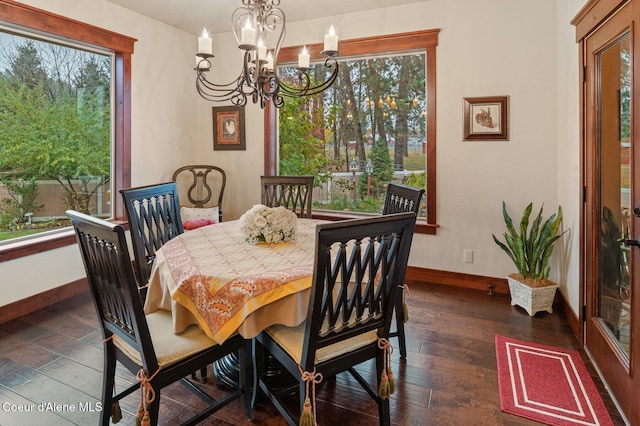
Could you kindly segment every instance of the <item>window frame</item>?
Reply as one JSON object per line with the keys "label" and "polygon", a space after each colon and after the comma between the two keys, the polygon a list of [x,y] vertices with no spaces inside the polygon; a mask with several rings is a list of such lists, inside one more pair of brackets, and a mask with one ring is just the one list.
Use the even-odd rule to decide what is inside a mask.
{"label": "window frame", "polygon": [[[43,35],[59,39],[65,39],[78,43],[97,47],[111,51],[114,55],[113,72],[114,76],[112,89],[114,98],[113,131],[113,150],[112,154],[113,172],[113,190],[111,194],[114,220],[124,221],[124,210],[121,198],[115,196],[121,188],[130,187],[131,163],[131,59],[136,39],[40,9],[9,0],[0,0],[0,22],[4,25],[17,28],[38,35]],[[63,231],[7,243],[0,246],[0,263],[6,261],[76,243],[74,231],[70,228]]]}
{"label": "window frame", "polygon": [[[400,53],[407,52],[424,51],[426,55],[425,67],[426,83],[426,168],[425,172],[427,181],[426,202],[426,218],[418,218],[415,231],[418,233],[435,234],[438,227],[436,217],[436,108],[436,49],[438,42],[439,29],[427,30],[345,40],[340,42],[340,55],[344,57],[350,57]],[[264,112],[264,175],[275,175],[277,171],[278,146],[277,139],[278,130],[277,119],[277,110],[270,101],[266,106]],[[302,46],[290,46],[281,49],[278,56],[278,63],[294,63]],[[314,218],[337,220],[366,216],[365,214],[345,214],[329,212],[313,212]],[[323,45],[320,43],[306,46],[312,58],[319,58]]]}

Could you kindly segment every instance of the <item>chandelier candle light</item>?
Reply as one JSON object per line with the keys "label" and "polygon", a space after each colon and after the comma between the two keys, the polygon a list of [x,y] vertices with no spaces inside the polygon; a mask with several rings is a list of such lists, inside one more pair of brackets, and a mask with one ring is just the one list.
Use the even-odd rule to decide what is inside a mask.
{"label": "chandelier candle light", "polygon": [[233,31],[238,43],[238,48],[244,51],[241,72],[235,80],[225,84],[216,84],[207,79],[207,74],[211,69],[213,54],[212,40],[205,29],[198,39],[198,52],[196,56],[196,87],[199,94],[207,100],[217,102],[229,102],[238,106],[246,105],[248,96],[255,103],[259,103],[261,108],[265,108],[267,101],[272,101],[277,108],[284,106],[284,97],[296,98],[318,94],[332,85],[338,76],[338,37],[333,26],[324,37],[324,48],[321,53],[325,56],[324,66],[330,74],[326,79],[320,78],[312,79],[309,74],[311,57],[305,45],[298,57],[298,76],[285,82],[277,74],[278,56],[286,31],[286,21],[284,12],[279,8],[280,0],[242,0],[242,6],[235,9],[232,15]]}

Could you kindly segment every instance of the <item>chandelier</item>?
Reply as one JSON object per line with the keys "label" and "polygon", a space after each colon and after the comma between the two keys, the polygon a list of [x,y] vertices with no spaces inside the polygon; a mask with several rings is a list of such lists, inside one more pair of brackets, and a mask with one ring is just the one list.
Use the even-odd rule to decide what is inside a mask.
{"label": "chandelier", "polygon": [[297,98],[318,94],[331,86],[337,78],[338,70],[337,55],[338,37],[335,33],[333,25],[324,37],[324,48],[321,53],[325,56],[324,66],[330,74],[326,80],[316,80],[310,76],[310,55],[305,46],[298,56],[297,75],[284,79],[277,76],[278,55],[286,33],[286,21],[284,12],[279,8],[280,0],[242,0],[242,6],[235,9],[232,15],[233,31],[243,58],[240,75],[234,80],[225,84],[215,84],[206,77],[211,69],[211,57],[213,59],[212,40],[204,29],[202,36],[198,38],[198,52],[196,56],[196,88],[201,97],[214,102],[229,102],[238,106],[246,105],[248,96],[255,103],[259,103],[261,108],[265,108],[267,101],[272,101],[273,105],[279,108],[284,105],[284,97]]}

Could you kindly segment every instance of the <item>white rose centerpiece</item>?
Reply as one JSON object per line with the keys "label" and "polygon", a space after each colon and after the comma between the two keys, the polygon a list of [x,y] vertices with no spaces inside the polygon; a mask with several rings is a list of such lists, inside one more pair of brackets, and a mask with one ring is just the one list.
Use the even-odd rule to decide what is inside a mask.
{"label": "white rose centerpiece", "polygon": [[297,215],[284,207],[276,207],[272,208],[261,204],[257,204],[240,217],[239,221],[240,231],[245,237],[246,241],[252,244],[274,244],[295,241],[296,237],[297,223]]}

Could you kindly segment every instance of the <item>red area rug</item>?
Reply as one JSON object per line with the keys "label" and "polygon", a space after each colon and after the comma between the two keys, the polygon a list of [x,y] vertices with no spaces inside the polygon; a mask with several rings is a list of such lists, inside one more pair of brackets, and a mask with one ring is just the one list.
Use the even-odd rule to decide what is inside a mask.
{"label": "red area rug", "polygon": [[496,335],[495,340],[501,407],[502,411],[550,425],[614,425],[586,367],[577,351],[530,343]]}

